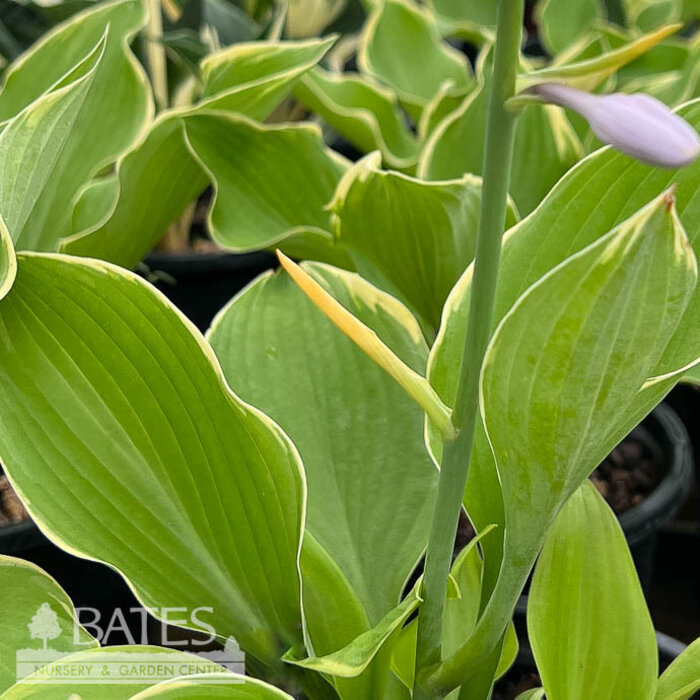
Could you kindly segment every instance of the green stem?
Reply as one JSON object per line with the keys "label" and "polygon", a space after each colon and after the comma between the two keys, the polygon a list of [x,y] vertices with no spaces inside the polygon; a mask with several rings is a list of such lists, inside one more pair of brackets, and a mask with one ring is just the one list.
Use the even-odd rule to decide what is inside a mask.
{"label": "green stem", "polygon": [[480,370],[490,337],[499,268],[502,236],[505,224],[514,135],[515,116],[506,109],[505,102],[514,95],[520,54],[524,0],[500,0],[496,41],[494,48],[494,64],[485,141],[482,200],[476,248],[467,332],[459,374],[458,391],[452,418],[457,434],[455,439],[445,442],[436,504],[427,551],[422,591],[423,603],[419,613],[416,670],[417,685],[413,700],[433,700],[444,696],[450,689],[431,690],[420,686],[425,676],[420,673],[441,661],[441,638],[447,582],[456,533],[473,445],[478,415]]}
{"label": "green stem", "polygon": [[165,49],[161,41],[163,33],[162,12],[160,0],[147,0],[148,18],[146,49],[148,65],[155,101],[159,110],[167,109],[168,104],[167,66]]}

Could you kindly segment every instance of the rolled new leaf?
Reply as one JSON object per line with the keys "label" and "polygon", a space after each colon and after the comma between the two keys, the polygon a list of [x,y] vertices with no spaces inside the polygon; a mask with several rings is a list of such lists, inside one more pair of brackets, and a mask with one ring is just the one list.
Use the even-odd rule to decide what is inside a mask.
{"label": "rolled new leaf", "polygon": [[350,313],[343,305],[338,302],[316,281],[307,273],[281,252],[276,252],[283,267],[295,282],[313,302],[341,331],[355,342],[361,349],[398,382],[401,387],[420,405],[446,438],[453,438],[454,431],[449,410],[442,402],[425,379],[402,361],[378,336],[375,332]]}
{"label": "rolled new leaf", "polygon": [[658,100],[648,95],[640,94],[631,95],[623,94],[598,95],[589,93],[558,83],[542,83],[532,87],[527,91],[546,102],[572,109],[582,115],[589,123],[596,136],[604,142],[642,162],[653,166],[674,169],[690,165],[700,154],[700,139],[694,128]]}

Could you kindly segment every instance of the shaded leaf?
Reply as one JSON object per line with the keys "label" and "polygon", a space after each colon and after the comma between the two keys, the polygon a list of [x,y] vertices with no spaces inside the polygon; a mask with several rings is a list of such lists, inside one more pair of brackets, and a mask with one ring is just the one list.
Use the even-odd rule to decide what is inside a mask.
{"label": "shaded leaf", "polygon": [[303,76],[295,90],[295,95],[299,100],[363,152],[379,149],[388,165],[401,169],[410,168],[418,161],[419,143],[409,130],[400,111],[395,95],[365,76],[349,73],[338,75],[317,68]]}
{"label": "shaded leaf", "polygon": [[538,25],[540,32],[539,36],[550,54],[556,54],[570,46],[575,41],[593,28],[596,23],[605,18],[605,7],[599,0],[543,0],[537,5]]}
{"label": "shaded leaf", "polygon": [[[380,169],[379,154],[372,154],[358,163],[345,175],[329,207],[334,214],[334,231],[339,241],[350,253],[358,270],[365,278],[403,300],[431,330],[437,329],[445,300],[460,275],[473,259],[481,198],[481,179],[468,175],[459,180],[428,182]],[[512,205],[508,209],[507,226],[515,223],[517,215]]]}
{"label": "shaded leaf", "polygon": [[456,88],[464,87],[470,83],[470,75],[465,56],[442,41],[437,27],[431,15],[406,0],[386,0],[376,5],[365,26],[358,60],[362,70],[373,75],[390,87],[394,89],[413,117],[417,118],[423,108],[434,96],[446,80],[452,80]]}
{"label": "shaded leaf", "polygon": [[302,239],[306,247],[315,257],[328,258],[338,257],[330,232],[330,215],[325,208],[347,166],[345,159],[324,146],[320,130],[313,124],[265,126],[233,115],[201,113],[185,118],[186,139],[191,150],[207,173],[215,188],[215,197],[209,213],[209,229],[214,240],[227,249],[240,252],[276,246],[284,248],[286,242]]}

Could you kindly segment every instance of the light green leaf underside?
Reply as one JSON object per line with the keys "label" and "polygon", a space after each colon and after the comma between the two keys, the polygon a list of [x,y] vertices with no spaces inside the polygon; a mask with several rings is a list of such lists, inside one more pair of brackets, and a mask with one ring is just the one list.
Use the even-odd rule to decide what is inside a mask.
{"label": "light green leaf underside", "polygon": [[540,688],[530,690],[526,691],[518,696],[515,700],[544,700],[545,696],[544,693],[544,689]]}
{"label": "light green leaf underside", "polygon": [[228,673],[208,673],[206,674],[194,675],[162,682],[131,697],[131,700],[149,700],[153,698],[172,700],[201,700],[205,698],[227,698],[231,700],[293,700],[291,696],[281,690],[255,679]]}
{"label": "light green leaf underside", "polygon": [[659,679],[654,700],[689,700],[696,691],[700,690],[700,639],[691,644],[672,662]]}
{"label": "light green leaf underside", "polygon": [[126,267],[134,267],[160,238],[166,229],[205,188],[208,182],[207,175],[190,151],[184,138],[183,119],[199,110],[233,111],[255,119],[263,119],[291,90],[298,77],[318,62],[330,46],[329,40],[305,42],[260,42],[253,45],[241,44],[211,56],[204,62],[209,78],[209,93],[206,100],[192,110],[166,111],[155,121],[142,141],[119,162],[117,177],[106,182],[98,181],[84,191],[76,207],[72,236],[63,243],[62,251],[71,254],[104,259]]}
{"label": "light green leaf underside", "polygon": [[[422,443],[421,412],[398,386],[323,316],[285,274],[268,274],[258,279],[227,306],[215,320],[208,336],[231,385],[242,397],[260,407],[282,426],[300,450],[309,482],[308,531],[339,568],[362,604],[370,626],[376,624],[398,602],[403,585],[425,546],[436,473]],[[410,366],[420,372],[427,350],[416,322],[400,304],[354,274],[318,264],[308,264],[303,267],[342,304],[373,329]],[[336,650],[316,649],[316,656]]]}
{"label": "light green leaf underside", "polygon": [[418,607],[421,601],[415,590],[396,607],[391,610],[371,629],[357,637],[344,648],[323,657],[314,657],[299,659],[288,653],[283,657],[287,662],[322,673],[337,677],[350,678],[360,675],[367,667],[375,655],[391,635],[398,630],[408,618]]}
{"label": "light green leaf underside", "polygon": [[8,556],[0,556],[0,586],[2,593],[0,600],[0,694],[17,681],[18,652],[23,652],[27,656],[26,663],[40,663],[36,659],[41,656],[43,640],[47,640],[52,651],[66,653],[99,645],[79,623],[70,599],[56,581],[34,564]]}
{"label": "light green leaf underside", "polygon": [[336,252],[330,233],[330,214],[325,208],[347,166],[345,160],[324,146],[320,129],[312,124],[266,126],[232,115],[202,113],[185,118],[186,140],[191,150],[208,174],[215,188],[215,197],[209,215],[209,229],[214,240],[227,249],[240,252],[277,246],[282,248],[301,239],[315,258],[343,260],[342,254]]}
{"label": "light green leaf underside", "polygon": [[17,264],[14,246],[8,230],[1,215],[0,216],[0,300],[6,295],[14,282],[17,269]]}
{"label": "light green leaf underside", "polygon": [[0,437],[1,461],[32,515],[50,537],[70,551],[108,563],[123,573],[147,607],[206,606],[214,608],[219,636],[234,635],[246,651],[269,663],[287,646],[298,642],[300,618],[297,561],[304,508],[304,482],[296,449],[270,420],[232,395],[209,347],[193,327],[164,298],[136,276],[105,264],[61,256],[20,255],[18,277],[11,291],[0,304],[2,397],[0,411],[6,429]]}
{"label": "light green leaf underside", "polygon": [[595,23],[603,19],[606,14],[600,0],[545,0],[537,7],[538,24],[542,41],[550,54],[556,54],[570,46],[576,40],[592,29]]}
{"label": "light green leaf underside", "polygon": [[529,289],[504,318],[489,345],[482,377],[482,411],[502,487],[506,518],[503,566],[492,596],[462,659],[467,667],[499,639],[549,527],[562,504],[605,456],[599,448],[623,417],[675,331],[695,287],[698,265],[673,210],[668,211],[668,195],[664,195],[643,209],[631,219],[556,268]]}
{"label": "light green leaf underside", "polygon": [[[89,649],[65,656],[44,668],[42,672],[27,677],[24,683],[17,683],[1,696],[2,700],[69,700],[74,697],[83,700],[128,700],[134,697],[141,697],[141,692],[156,686],[139,678],[139,664],[148,663],[160,666],[161,671],[171,666],[174,675],[179,676],[195,668],[202,673],[208,668],[207,677],[211,674],[236,677],[231,674],[218,673],[220,666],[199,656],[174,649],[151,646],[129,645]],[[92,667],[91,672],[95,674],[95,668],[105,664],[124,665],[133,671],[133,683],[87,683],[74,680],[75,669]],[[47,675],[53,679],[51,683],[44,682]],[[65,682],[56,682],[61,678],[66,678]]]}
{"label": "light green leaf underside", "polygon": [[[53,57],[68,35],[85,50],[51,91],[39,97],[11,121],[0,137],[0,159],[4,165],[0,179],[0,206],[8,229],[19,250],[56,250],[61,239],[71,233],[72,206],[79,189],[103,166],[111,162],[134,142],[145,126],[152,110],[149,89],[128,48],[128,39],[145,21],[143,9],[138,3],[122,1],[108,6],[109,12],[98,11],[72,19],[69,25],[19,63],[0,96],[0,111],[6,91],[10,102],[23,85],[28,89],[41,82],[24,73],[44,69],[44,63]],[[102,21],[102,34],[87,46],[84,37],[93,35],[93,25],[98,27]]]}
{"label": "light green leaf underside", "polygon": [[585,481],[564,506],[550,530],[537,563],[528,599],[528,632],[537,666],[548,700],[568,700],[572,698],[595,698],[599,700],[617,700],[621,698],[652,700],[657,676],[658,656],[655,632],[625,537],[615,516],[592,484]]}
{"label": "light green leaf underside", "polygon": [[53,88],[94,48],[109,25],[109,41],[95,87],[94,100],[102,105],[104,134],[109,134],[111,129],[122,133],[126,145],[132,140],[153,112],[145,73],[129,49],[128,42],[146,21],[143,4],[138,0],[116,0],[98,5],[76,15],[49,32],[8,68],[0,95],[0,122],[12,118],[32,102]]}
{"label": "light green leaf underside", "polygon": [[[362,160],[346,174],[330,206],[334,215],[334,232],[341,245],[348,249],[357,268],[364,277],[404,301],[433,333],[438,326],[444,302],[461,273],[473,259],[481,198],[481,179],[468,175],[459,180],[440,182],[426,182],[397,173],[379,170],[379,154],[374,153]],[[518,215],[511,204],[507,215],[508,225],[515,223]]]}
{"label": "light green leaf underside", "polygon": [[295,96],[310,109],[360,150],[367,152],[378,149],[388,166],[404,169],[410,168],[418,161],[419,143],[409,130],[404,117],[400,112],[396,97],[392,92],[375,83],[370,77],[352,73],[337,75],[318,68],[304,75],[295,89]]}
{"label": "light green leaf underside", "polygon": [[396,91],[399,97],[414,118],[419,118],[421,110],[437,92],[445,80],[452,80],[457,88],[467,86],[471,80],[469,67],[463,54],[442,41],[435,21],[429,13],[404,0],[386,0],[376,5],[365,26],[358,60],[362,70],[372,75]]}
{"label": "light green leaf underside", "polygon": [[[556,182],[582,155],[582,147],[571,124],[562,110],[551,106],[537,106],[524,109],[516,124],[513,163],[511,174],[510,192],[520,212],[526,215],[536,207]],[[465,100],[460,108],[448,115],[433,131],[422,154],[418,169],[419,177],[430,180],[444,180],[458,178],[467,173],[481,175],[483,160],[483,142],[474,135],[483,133],[486,124],[488,100],[488,80]]]}

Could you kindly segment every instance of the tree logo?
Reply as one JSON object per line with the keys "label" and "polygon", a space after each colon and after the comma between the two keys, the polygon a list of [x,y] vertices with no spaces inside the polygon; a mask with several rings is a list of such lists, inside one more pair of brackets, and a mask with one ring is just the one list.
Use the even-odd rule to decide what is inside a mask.
{"label": "tree logo", "polygon": [[29,631],[32,639],[41,639],[43,643],[43,649],[47,650],[47,642],[60,636],[62,631],[59,622],[58,616],[47,602],[41,604],[28,626]]}

